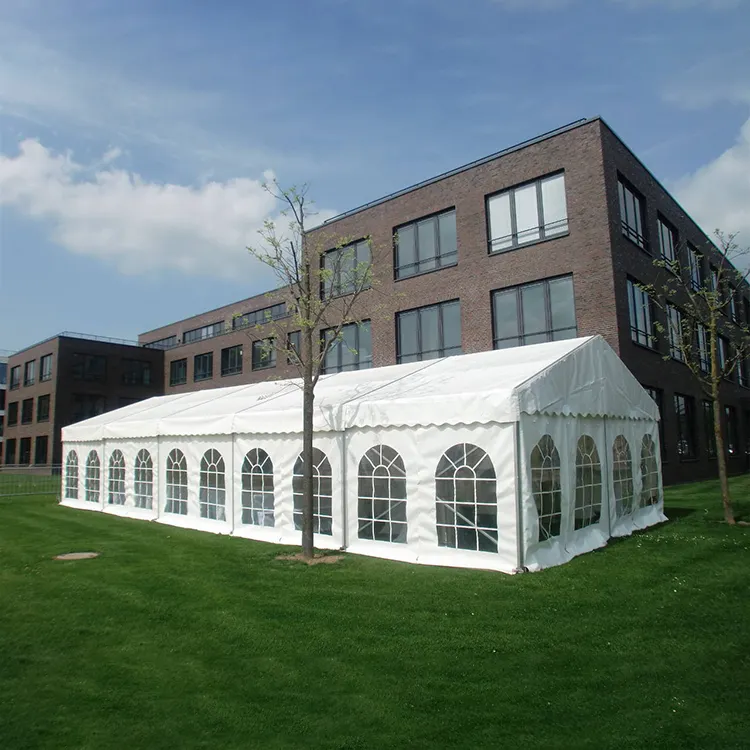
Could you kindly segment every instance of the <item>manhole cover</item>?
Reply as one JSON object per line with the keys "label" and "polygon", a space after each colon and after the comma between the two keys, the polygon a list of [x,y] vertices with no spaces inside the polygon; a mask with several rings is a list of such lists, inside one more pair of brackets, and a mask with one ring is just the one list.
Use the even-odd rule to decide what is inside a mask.
{"label": "manhole cover", "polygon": [[59,555],[54,558],[56,560],[78,560],[95,558],[99,556],[99,553],[93,552],[73,552]]}

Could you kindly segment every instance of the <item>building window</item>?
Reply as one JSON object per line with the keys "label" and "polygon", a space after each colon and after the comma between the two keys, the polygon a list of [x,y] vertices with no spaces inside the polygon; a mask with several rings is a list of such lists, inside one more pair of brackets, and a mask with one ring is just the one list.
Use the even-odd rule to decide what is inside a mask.
{"label": "building window", "polygon": [[400,279],[457,264],[456,214],[454,208],[446,212],[399,227],[396,231],[395,246],[395,278]]}
{"label": "building window", "polygon": [[644,222],[643,199],[620,177],[618,184],[619,203],[622,233],[630,240],[643,249],[646,249],[647,243],[644,231]]}
{"label": "building window", "polygon": [[293,331],[287,334],[287,363],[296,365],[300,364],[301,344],[301,331]]}
{"label": "building window", "polygon": [[252,342],[252,361],[251,365],[253,371],[275,367],[276,363],[276,358],[275,339],[272,337]]}
{"label": "building window", "polygon": [[358,538],[363,539],[395,543],[407,543],[406,488],[406,477],[403,459],[394,449],[386,445],[376,445],[368,450],[359,462],[358,483]]}
{"label": "building window", "polygon": [[704,281],[703,270],[703,257],[695,248],[688,244],[688,259],[690,278],[690,283],[693,290],[698,291],[702,289]]}
{"label": "building window", "polygon": [[194,360],[194,382],[204,381],[213,378],[213,352],[203,353],[204,354],[195,355]]}
{"label": "building window", "polygon": [[[6,408],[6,398],[7,394],[6,389],[0,389],[0,412],[4,412]],[[0,424],[2,424],[2,420],[0,420]]]}
{"label": "building window", "polygon": [[328,298],[350,294],[370,287],[371,265],[371,250],[369,241],[364,240],[325,252],[322,257],[321,262],[322,277],[321,293],[324,298]]}
{"label": "building window", "polygon": [[10,389],[12,390],[16,389],[20,387],[20,381],[21,369],[20,365],[11,368],[10,375]]}
{"label": "building window", "polygon": [[178,449],[174,449],[168,454],[166,465],[166,499],[165,512],[183,515],[188,515],[188,484],[187,463],[184,454]]}
{"label": "building window", "polygon": [[49,421],[50,415],[50,394],[38,396],[37,403],[37,422],[44,422]]}
{"label": "building window", "polygon": [[71,450],[68,454],[66,459],[65,480],[65,495],[66,499],[78,499],[79,487],[79,474],[78,457],[76,452]]}
{"label": "building window", "polygon": [[658,426],[660,441],[662,460],[666,461],[666,454],[664,434],[664,420],[663,395],[663,390],[643,385],[644,388],[657,406],[660,417]]}
{"label": "building window", "polygon": [[738,307],[736,299],[737,291],[730,285],[726,285],[726,296],[729,318],[735,323],[739,323],[739,318]]}
{"label": "building window", "polygon": [[21,412],[21,424],[28,424],[32,423],[33,419],[34,398],[29,399],[24,399],[22,403]]}
{"label": "building window", "polygon": [[286,303],[278,303],[258,310],[239,315],[233,318],[232,325],[234,329],[244,328],[250,326],[259,325],[276,320],[282,319],[289,316],[289,312]]}
{"label": "building window", "polygon": [[52,376],[52,354],[47,354],[49,355],[42,356],[40,360],[40,381],[44,382],[50,380]]}
{"label": "building window", "polygon": [[187,383],[187,358],[170,361],[170,386],[175,386]]}
{"label": "building window", "polygon": [[487,212],[490,236],[489,245],[490,253],[503,252],[522,245],[558,236],[568,232],[568,222],[566,202],[564,174],[560,173],[498,193],[487,198]]}
{"label": "building window", "polygon": [[[372,368],[371,324],[369,320],[342,326],[338,340],[331,344],[325,356],[321,371],[325,374],[354,370]],[[324,341],[329,341],[334,335],[333,328],[322,331]]]}
{"label": "building window", "polygon": [[137,508],[151,509],[153,504],[153,463],[149,451],[145,449],[141,449],[136,456],[134,467],[134,501]]}
{"label": "building window", "polygon": [[694,401],[692,397],[680,394],[674,394],[674,402],[677,424],[677,433],[678,437],[677,452],[679,457],[683,460],[695,458]]}
{"label": "building window", "polygon": [[[330,463],[326,455],[317,448],[313,448],[313,532],[332,536],[332,475]],[[295,463],[293,471],[293,517],[296,530],[302,530],[303,502],[303,481],[304,461],[301,453]]]}
{"label": "building window", "polygon": [[661,258],[667,263],[667,267],[674,271],[675,265],[678,258],[678,238],[676,230],[664,219],[660,216],[658,219],[658,226],[659,242]]}
{"label": "building window", "polygon": [[709,282],[709,290],[713,292],[720,292],[719,283],[719,277],[718,270],[711,264],[709,270],[710,271]]}
{"label": "building window", "polygon": [[550,435],[544,435],[533,449],[531,453],[531,484],[538,517],[538,541],[542,542],[560,535],[562,514],[561,509],[560,455]]}
{"label": "building window", "polygon": [[707,455],[710,458],[716,458],[717,453],[716,444],[716,439],[714,421],[714,413],[713,402],[709,400],[702,400],[702,409],[703,421]]}
{"label": "building window", "polygon": [[131,359],[122,359],[122,382],[127,385],[138,385],[147,386],[151,384],[151,362]]}
{"label": "building window", "polygon": [[242,355],[242,345],[236,345],[221,350],[221,372],[222,376],[227,376],[241,373],[243,368]]}
{"label": "building window", "polygon": [[175,347],[178,343],[177,336],[173,335],[144,344],[144,348],[149,348],[165,350]]}
{"label": "building window", "polygon": [[8,367],[7,362],[0,362],[0,385],[7,385]]}
{"label": "building window", "polygon": [[104,396],[88,394],[73,394],[73,421],[76,422],[96,416],[106,411],[106,400]]}
{"label": "building window", "polygon": [[19,465],[30,465],[31,461],[31,437],[25,437],[20,439],[19,446]]}
{"label": "building window", "polygon": [[574,514],[574,526],[576,530],[598,523],[601,516],[602,488],[601,463],[594,439],[587,435],[583,435],[578,439],[576,457],[576,490]]}
{"label": "building window", "polygon": [[683,322],[681,311],[672,305],[667,304],[667,317],[669,336],[670,356],[674,359],[681,362],[685,362],[684,351]]}
{"label": "building window", "polygon": [[736,410],[733,406],[724,406],[724,414],[726,426],[726,451],[730,458],[736,458],[740,456],[739,434]]}
{"label": "building window", "polygon": [[701,323],[696,323],[696,338],[698,357],[698,362],[700,370],[704,372],[709,372],[710,368],[710,353],[708,341],[708,332],[705,326]]}
{"label": "building window", "polygon": [[750,302],[748,299],[743,297],[744,321],[747,326],[750,326]]}
{"label": "building window", "polygon": [[121,505],[125,505],[125,462],[123,454],[120,450],[115,450],[111,455],[109,463],[108,492],[108,504]]}
{"label": "building window", "polygon": [[226,498],[225,465],[223,458],[217,450],[211,449],[206,451],[201,461],[200,478],[200,514],[202,518],[221,521],[226,521],[225,506]]}
{"label": "building window", "polygon": [[7,426],[12,426],[18,424],[18,412],[19,402],[9,402],[8,405],[7,414],[7,418],[6,422]]}
{"label": "building window", "polygon": [[612,451],[613,457],[613,484],[615,499],[616,517],[621,518],[633,512],[633,499],[634,493],[632,459],[630,447],[627,440],[622,434],[615,438]]}
{"label": "building window", "polygon": [[11,465],[15,465],[16,457],[16,438],[5,439],[5,464],[10,466]]}
{"label": "building window", "polygon": [[717,341],[717,351],[719,367],[723,372],[728,363],[730,347],[729,342],[724,336],[718,336]]}
{"label": "building window", "polygon": [[640,464],[641,478],[641,483],[640,506],[645,507],[657,504],[659,500],[659,474],[654,441],[650,435],[644,435],[641,447],[641,460]]}
{"label": "building window", "polygon": [[35,452],[34,463],[37,465],[43,465],[47,463],[48,457],[48,438],[47,434],[42,436],[37,436],[35,440]]}
{"label": "building window", "polygon": [[255,526],[274,527],[275,523],[274,510],[274,488],[273,465],[271,458],[263,449],[251,449],[244,458],[242,469],[242,523]]}
{"label": "building window", "polygon": [[24,386],[29,386],[35,384],[35,367],[36,363],[34,359],[33,361],[26,362],[24,366]]}
{"label": "building window", "polygon": [[402,363],[425,360],[454,355],[461,354],[461,335],[460,304],[458,300],[436,304],[397,314],[397,362]]}
{"label": "building window", "polygon": [[738,384],[742,387],[748,387],[748,379],[747,360],[739,356],[736,361],[737,377]]}
{"label": "building window", "polygon": [[565,276],[492,292],[494,348],[498,349],[572,338],[576,337],[577,333],[573,285],[572,276]]}
{"label": "building window", "polygon": [[656,348],[656,337],[654,333],[654,324],[653,303],[648,293],[641,289],[636,281],[629,278],[627,282],[628,288],[629,318],[630,322],[631,338],[633,342],[654,349]]}
{"label": "building window", "polygon": [[107,358],[101,355],[94,355],[79,353],[74,353],[73,357],[72,378],[75,380],[81,380],[91,382],[106,382]]}
{"label": "building window", "polygon": [[224,321],[204,326],[184,332],[183,337],[183,343],[188,343],[211,338],[219,335],[224,332]]}
{"label": "building window", "polygon": [[98,504],[100,495],[100,460],[96,451],[92,450],[88,455],[86,463],[85,478],[85,501]]}

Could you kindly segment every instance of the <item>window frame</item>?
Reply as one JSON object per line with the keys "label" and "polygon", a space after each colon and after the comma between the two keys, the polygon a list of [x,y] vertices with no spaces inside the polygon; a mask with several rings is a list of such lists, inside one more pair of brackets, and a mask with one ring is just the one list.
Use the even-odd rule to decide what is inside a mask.
{"label": "window frame", "polygon": [[151,362],[148,360],[143,360],[132,358],[122,358],[121,363],[121,380],[123,385],[136,386],[150,386],[152,383],[152,375]]}
{"label": "window frame", "polygon": [[28,387],[34,385],[36,381],[36,359],[24,362],[23,379],[23,383],[24,387]]}
{"label": "window frame", "polygon": [[704,437],[706,445],[706,454],[709,459],[717,459],[717,448],[714,424],[714,407],[713,402],[709,399],[701,399],[701,408],[704,431]]}
{"label": "window frame", "polygon": [[737,409],[733,405],[725,404],[723,408],[724,427],[726,436],[725,443],[725,451],[728,458],[736,459],[741,456],[739,436],[739,425],[737,419]]}
{"label": "window frame", "polygon": [[[647,214],[645,197],[622,175],[618,173],[618,203],[620,219],[620,226],[622,235],[638,248],[650,254],[647,226]],[[629,193],[633,203],[633,207],[637,207],[636,224],[640,222],[640,227],[630,225],[629,218],[628,205],[626,199],[625,190]]]}
{"label": "window frame", "polygon": [[[463,337],[461,307],[459,297],[441,302],[397,312],[395,320],[396,324],[396,359],[399,364],[404,362],[404,357],[416,357],[405,361],[428,361],[432,359],[459,355],[463,353],[462,341]],[[425,312],[437,307],[438,313],[438,336],[440,347],[436,350],[438,355],[431,357],[426,357],[422,342],[423,335],[422,316]],[[401,333],[402,323],[405,315],[409,315],[417,312],[417,353],[404,355],[401,350]],[[445,347],[445,329],[444,318],[446,307],[456,304],[458,311],[459,335],[459,346]],[[457,350],[446,354],[446,350]]]}
{"label": "window frame", "polygon": [[205,325],[192,329],[183,332],[182,337],[183,344],[193,343],[213,338],[223,334],[226,330],[225,322],[222,320],[220,321]]}
{"label": "window frame", "polygon": [[[695,411],[694,398],[690,395],[675,392],[673,395],[673,403],[676,417],[677,435],[678,440],[677,447],[677,453],[679,461],[692,461],[697,459],[697,455],[695,435]],[[681,451],[680,446],[683,442],[688,449],[685,451]],[[680,399],[684,406],[684,413],[679,405]],[[682,433],[684,425],[686,432]]]}
{"label": "window frame", "polygon": [[690,280],[690,285],[693,291],[701,291],[705,282],[705,277],[703,265],[704,257],[702,253],[696,248],[692,244],[688,243],[687,247],[688,255],[688,260]]}
{"label": "window frame", "polygon": [[13,402],[8,402],[7,406],[5,422],[6,426],[12,426],[17,425],[19,421],[20,407],[20,401],[15,401]]}
{"label": "window frame", "polygon": [[[679,235],[675,226],[660,213],[657,213],[657,233],[659,241],[659,247],[660,259],[665,261],[669,270],[676,273],[679,261]],[[666,249],[670,252],[665,252],[665,239],[669,240]]]}
{"label": "window frame", "polygon": [[[194,355],[194,373],[193,382],[202,382],[213,379],[213,351],[210,351]],[[199,362],[204,362],[204,361],[208,363],[208,367],[204,370],[203,368],[199,368]]]}
{"label": "window frame", "polygon": [[[394,281],[400,281],[429,273],[456,266],[458,262],[458,244],[456,206],[452,206],[434,213],[425,215],[394,227],[392,231],[393,251],[393,267]],[[419,245],[419,236],[418,225],[434,220],[434,238],[436,255],[424,258],[420,258]],[[455,227],[456,245],[455,250],[443,253],[440,237],[440,217],[449,215],[453,214]],[[401,264],[399,257],[399,232],[410,227],[414,230],[414,255],[416,259],[413,263]],[[417,267],[414,273],[404,274],[400,270],[407,267]],[[420,266],[434,261],[435,267],[420,270]]]}
{"label": "window frame", "polygon": [[52,353],[45,355],[40,357],[40,382],[45,382],[52,379],[52,371],[53,355]]}
{"label": "window frame", "polygon": [[133,495],[135,507],[149,510],[153,509],[153,493],[154,477],[153,460],[150,453],[151,452],[144,448],[139,450],[134,461],[134,486]]}
{"label": "window frame", "polygon": [[243,329],[252,326],[257,326],[290,317],[291,313],[286,302],[281,302],[258,309],[246,312],[232,318],[232,329],[235,330]]}
{"label": "window frame", "polygon": [[[628,275],[627,280],[627,291],[630,335],[631,343],[658,353],[659,348],[657,336],[655,332],[655,318],[654,301],[649,293],[639,287],[639,282]],[[649,324],[650,332],[638,328],[637,295],[643,295],[639,309],[644,310],[644,323]],[[644,298],[647,302],[646,307],[642,303]]]}
{"label": "window frame", "polygon": [[[49,464],[49,435],[36,435],[34,442],[34,460],[33,464],[36,466],[41,466]],[[40,460],[40,446],[44,445],[43,460]]]}
{"label": "window frame", "polygon": [[[321,374],[328,374],[372,368],[372,342],[371,321],[367,319],[357,323],[346,324],[341,330],[341,335],[355,327],[355,343],[356,359],[351,366],[343,363],[344,353],[349,347],[345,347],[343,338],[332,344],[329,348],[324,359],[321,363]],[[367,330],[370,339],[369,358],[361,359],[362,346],[360,345],[363,327]],[[327,334],[334,332],[333,328],[321,330],[321,348],[325,345]],[[328,357],[336,356],[336,365],[328,366]]]}
{"label": "window frame", "polygon": [[666,449],[665,436],[665,429],[664,390],[662,389],[647,385],[642,385],[657,406],[660,418],[658,424],[658,430],[662,463],[666,463],[668,459],[668,454]]}
{"label": "window frame", "polygon": [[241,471],[241,524],[263,528],[275,528],[275,501],[274,470],[273,461],[267,452],[261,448],[252,448],[244,455]]}
{"label": "window frame", "polygon": [[[369,282],[358,289],[356,283],[360,279],[355,270],[363,264],[370,270],[372,269],[372,261],[371,244],[369,240],[363,238],[349,243],[339,248],[333,248],[323,253],[320,260],[322,271],[334,270],[330,279],[320,279],[320,295],[323,300],[346,296],[371,288],[371,283]],[[351,260],[355,261],[348,270],[352,276],[345,289],[342,281],[341,274],[345,269],[343,260],[335,261],[334,256],[342,256],[354,252]],[[366,248],[367,261],[359,260],[361,247]],[[333,269],[328,268],[329,263],[333,265]]]}
{"label": "window frame", "polygon": [[[224,377],[240,374],[243,372],[243,348],[242,344],[238,344],[227,347],[221,349],[221,376]],[[231,364],[231,359],[235,359],[235,364]]]}
{"label": "window frame", "polygon": [[21,409],[20,424],[25,425],[32,424],[34,419],[34,399],[32,396],[31,398],[23,399],[21,403]]}
{"label": "window frame", "polygon": [[[47,422],[50,420],[50,414],[51,398],[50,394],[44,394],[37,397],[36,402],[36,423]],[[46,413],[42,415],[40,412],[40,408],[43,403],[46,403]]]}
{"label": "window frame", "polygon": [[10,368],[9,386],[9,390],[15,390],[21,387],[21,365],[17,365]]}
{"label": "window frame", "polygon": [[222,454],[216,448],[208,448],[201,457],[199,480],[199,498],[200,518],[222,522],[226,522],[226,465]]}
{"label": "window frame", "polygon": [[[82,352],[75,352],[73,355],[73,365],[71,371],[71,379],[76,381],[102,383],[107,383],[108,359],[107,355],[93,354]],[[102,365],[101,370],[94,370],[93,364]]]}
{"label": "window frame", "polygon": [[[169,383],[170,387],[187,384],[188,380],[188,359],[187,357],[169,361],[169,367],[170,365]],[[179,380],[174,380],[174,366],[180,364],[184,364],[184,372],[183,379]]]}
{"label": "window frame", "polygon": [[684,314],[681,309],[671,303],[667,303],[666,309],[669,349],[671,359],[681,363],[685,363],[685,356],[682,348],[684,341]]}
{"label": "window frame", "polygon": [[357,539],[387,544],[406,544],[408,540],[408,533],[406,471],[402,455],[389,445],[380,443],[368,449],[362,456],[358,464],[357,481]]}
{"label": "window frame", "polygon": [[[277,358],[277,354],[274,335],[260,339],[257,339],[252,342],[251,349],[251,371],[257,371],[276,368]],[[264,363],[264,345],[268,360]],[[258,352],[256,360],[256,352]]]}

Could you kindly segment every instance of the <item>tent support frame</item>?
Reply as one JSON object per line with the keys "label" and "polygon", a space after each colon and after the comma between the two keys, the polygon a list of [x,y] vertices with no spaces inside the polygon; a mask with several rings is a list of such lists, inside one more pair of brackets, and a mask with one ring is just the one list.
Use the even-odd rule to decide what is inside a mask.
{"label": "tent support frame", "polygon": [[522,503],[523,499],[522,484],[524,478],[522,473],[521,460],[521,430],[520,428],[522,415],[517,419],[514,426],[515,436],[514,443],[515,463],[516,524],[517,544],[517,566],[513,573],[517,573],[528,572],[525,566],[524,545],[524,533]]}

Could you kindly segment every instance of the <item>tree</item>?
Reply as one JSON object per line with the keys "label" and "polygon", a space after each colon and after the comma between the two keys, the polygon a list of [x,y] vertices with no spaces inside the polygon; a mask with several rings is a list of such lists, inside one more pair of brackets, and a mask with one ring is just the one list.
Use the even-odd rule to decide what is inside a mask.
{"label": "tree", "polygon": [[[656,329],[667,335],[670,352],[664,359],[675,359],[685,364],[712,405],[714,438],[725,521],[733,526],[735,519],[728,480],[721,402],[722,382],[735,375],[747,384],[746,359],[750,353],[750,321],[740,322],[736,293],[739,287],[746,286],[749,271],[738,270],[734,264],[749,252],[736,244],[736,235],[715,231],[716,242],[708,255],[708,273],[702,254],[689,245],[680,249],[674,246],[672,259],[669,251],[653,264],[661,269],[659,283],[652,285],[639,285],[666,314],[667,326],[656,323]],[[668,239],[662,241],[662,252],[671,245]]]}
{"label": "tree", "polygon": [[[327,354],[333,347],[343,345],[343,326],[362,323],[357,313],[361,296],[373,283],[372,241],[368,238],[353,243],[352,238],[335,237],[323,230],[310,234],[307,227],[308,220],[315,215],[307,196],[308,186],[282,189],[275,180],[263,187],[283,205],[277,220],[266,220],[260,234],[261,244],[247,248],[255,258],[272,269],[281,286],[277,293],[286,304],[287,325],[268,319],[274,334],[264,340],[265,351],[275,350],[296,366],[300,375],[303,398],[303,462],[302,553],[305,560],[314,557],[313,423],[315,391]],[[289,317],[294,328],[299,328],[299,346],[288,337]]]}

